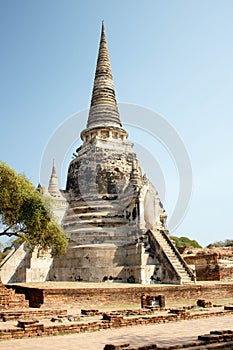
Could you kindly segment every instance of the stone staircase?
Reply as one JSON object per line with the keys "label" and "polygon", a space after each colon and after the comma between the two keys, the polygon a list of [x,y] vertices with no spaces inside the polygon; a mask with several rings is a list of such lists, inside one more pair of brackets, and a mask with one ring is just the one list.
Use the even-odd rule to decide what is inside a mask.
{"label": "stone staircase", "polygon": [[180,278],[180,283],[182,284],[186,284],[195,283],[195,276],[186,263],[183,259],[178,251],[172,243],[166,232],[162,230],[151,230],[147,233],[149,234],[149,238],[150,246],[153,247],[153,242],[158,244],[162,250],[164,255],[165,255],[173,267],[177,274]]}

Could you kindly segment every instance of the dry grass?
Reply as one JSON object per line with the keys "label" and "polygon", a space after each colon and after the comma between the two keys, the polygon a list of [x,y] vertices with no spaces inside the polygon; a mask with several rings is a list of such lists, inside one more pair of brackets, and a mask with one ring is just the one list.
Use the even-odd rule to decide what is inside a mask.
{"label": "dry grass", "polygon": [[[22,286],[35,288],[50,289],[74,289],[101,288],[126,288],[147,287],[155,287],[153,288],[161,287],[161,284],[147,285],[132,283],[121,283],[101,282],[97,283],[91,282],[66,282],[56,281],[58,282],[52,281],[47,281],[45,282],[39,282],[17,283],[13,283],[10,285],[18,285]],[[163,284],[162,286],[170,286],[172,285],[167,285]]]}
{"label": "dry grass", "polygon": [[[52,281],[48,281],[44,282],[38,282],[18,283],[14,283],[12,284],[30,287],[48,289],[66,289],[101,288],[131,288],[146,287],[155,288],[169,286],[171,287],[175,285],[163,284],[151,284],[147,285],[132,283],[123,283],[101,282],[97,283],[93,282],[72,282]],[[200,285],[210,285],[229,284],[233,284],[233,281],[200,281],[195,284]]]}

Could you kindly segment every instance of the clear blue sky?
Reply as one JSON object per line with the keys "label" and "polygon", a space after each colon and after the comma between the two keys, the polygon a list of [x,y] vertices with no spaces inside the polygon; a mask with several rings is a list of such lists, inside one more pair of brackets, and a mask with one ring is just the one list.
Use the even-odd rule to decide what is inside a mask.
{"label": "clear blue sky", "polygon": [[[1,136],[0,140],[1,158],[19,172],[24,171],[34,184],[38,184],[40,163],[44,148],[55,129],[69,116],[88,107],[90,101],[102,18],[105,22],[110,56],[118,102],[132,103],[160,112],[177,131],[183,141],[191,159],[194,179],[192,199],[186,217],[174,234],[187,235],[204,245],[214,241],[233,237],[232,203],[233,199],[233,93],[233,0],[164,0],[128,1],[29,0],[0,0],[0,34],[1,40],[0,73]],[[77,129],[77,138],[81,130]],[[60,179],[62,184],[66,180]]]}

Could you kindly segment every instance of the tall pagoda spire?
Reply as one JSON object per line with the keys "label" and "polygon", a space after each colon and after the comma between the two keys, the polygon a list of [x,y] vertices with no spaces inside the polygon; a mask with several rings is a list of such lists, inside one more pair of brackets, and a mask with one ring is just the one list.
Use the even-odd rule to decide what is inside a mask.
{"label": "tall pagoda spire", "polygon": [[59,189],[58,180],[56,170],[55,164],[55,160],[53,160],[52,174],[51,175],[49,183],[48,191],[50,195],[55,197],[60,196],[61,196]]}
{"label": "tall pagoda spire", "polygon": [[108,126],[113,127],[121,127],[121,123],[116,100],[114,86],[111,69],[105,31],[104,24],[102,21],[102,28],[96,70],[93,90],[92,95],[91,103],[87,125],[87,129],[92,129],[98,127]]}

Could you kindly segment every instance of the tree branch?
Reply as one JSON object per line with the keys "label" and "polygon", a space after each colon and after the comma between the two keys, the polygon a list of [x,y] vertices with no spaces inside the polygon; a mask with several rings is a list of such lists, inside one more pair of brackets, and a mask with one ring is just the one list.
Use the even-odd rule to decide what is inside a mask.
{"label": "tree branch", "polygon": [[9,232],[7,231],[11,228],[9,226],[9,228],[1,232],[0,231],[0,236],[4,236],[5,235],[9,237],[15,236],[18,237],[23,237],[21,236],[25,233],[24,232],[20,230],[18,231],[13,232]]}
{"label": "tree branch", "polygon": [[7,232],[11,227],[10,226],[6,228],[2,233],[2,234],[6,234]]}
{"label": "tree branch", "polygon": [[14,232],[8,232],[2,231],[1,233],[0,231],[0,236],[5,236],[3,235],[10,237],[14,236],[19,237],[18,233]]}

